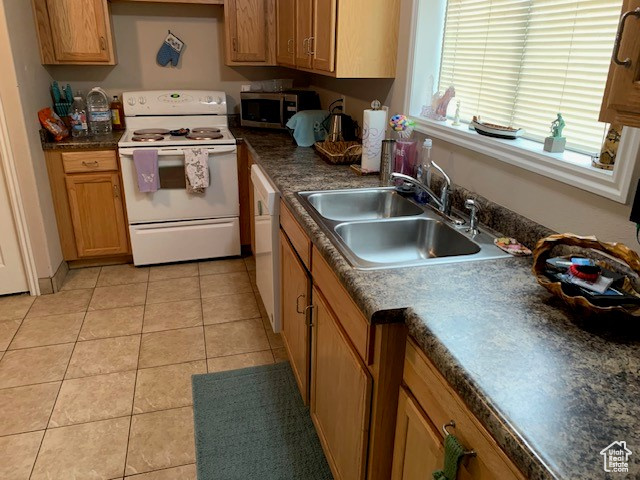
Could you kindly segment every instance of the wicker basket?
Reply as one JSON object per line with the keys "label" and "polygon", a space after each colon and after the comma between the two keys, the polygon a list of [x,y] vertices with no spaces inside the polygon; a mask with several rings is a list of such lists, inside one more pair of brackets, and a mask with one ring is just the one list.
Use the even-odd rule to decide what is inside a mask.
{"label": "wicker basket", "polygon": [[[608,313],[619,312],[637,317],[640,316],[640,306],[611,306],[605,307],[593,305],[584,296],[569,296],[563,291],[561,282],[554,282],[545,275],[546,261],[549,257],[553,248],[560,245],[596,250],[623,261],[636,273],[640,274],[640,256],[635,252],[623,244],[615,243],[600,242],[594,236],[583,237],[572,234],[555,234],[538,241],[533,253],[533,272],[537,279],[538,283],[557,296],[573,308],[587,313]],[[621,290],[631,295],[640,297],[640,293],[635,290],[627,277]],[[596,261],[601,267],[610,268],[604,261]]]}
{"label": "wicker basket", "polygon": [[362,146],[359,142],[353,141],[330,142],[325,141],[323,142],[316,142],[315,147],[322,158],[326,161],[333,164],[350,164],[359,162],[362,154]]}

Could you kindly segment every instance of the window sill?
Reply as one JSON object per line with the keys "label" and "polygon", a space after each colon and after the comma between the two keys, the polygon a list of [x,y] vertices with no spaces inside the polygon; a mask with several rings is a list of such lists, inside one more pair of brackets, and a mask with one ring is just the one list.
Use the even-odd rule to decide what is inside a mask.
{"label": "window sill", "polygon": [[608,171],[592,167],[589,156],[575,152],[551,153],[543,151],[541,144],[525,139],[507,140],[484,136],[468,129],[468,125],[453,126],[448,122],[438,122],[421,117],[410,117],[416,123],[415,129],[425,134],[488,156],[507,163],[621,203],[627,202],[632,175],[640,144],[640,129],[625,128],[619,147],[615,171]]}

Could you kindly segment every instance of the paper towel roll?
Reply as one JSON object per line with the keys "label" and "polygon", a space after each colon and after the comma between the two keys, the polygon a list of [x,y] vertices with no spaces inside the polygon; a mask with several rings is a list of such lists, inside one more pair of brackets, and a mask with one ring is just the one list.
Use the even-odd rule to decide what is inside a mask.
{"label": "paper towel roll", "polygon": [[361,169],[366,172],[376,172],[380,171],[381,152],[382,140],[384,139],[387,120],[387,112],[384,110],[379,110],[365,109],[363,117],[363,148]]}

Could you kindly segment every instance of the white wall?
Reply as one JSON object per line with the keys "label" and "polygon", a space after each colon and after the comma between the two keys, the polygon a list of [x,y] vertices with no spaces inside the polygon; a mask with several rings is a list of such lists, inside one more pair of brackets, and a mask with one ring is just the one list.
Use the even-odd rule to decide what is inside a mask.
{"label": "white wall", "polygon": [[40,125],[37,116],[38,110],[51,104],[51,99],[47,89],[52,79],[41,65],[33,16],[30,2],[22,0],[8,0],[0,3],[0,57],[3,61],[2,74],[0,78],[0,94],[8,116],[8,126],[11,144],[19,180],[38,277],[51,277],[55,272],[62,261],[62,256],[44,156],[42,151],[39,134]]}
{"label": "white wall", "polygon": [[[630,205],[624,205],[496,160],[434,138],[433,156],[451,176],[454,182],[480,194],[491,200],[556,231],[586,235],[595,234],[600,240],[621,242],[640,252],[640,248],[635,236],[635,225],[629,221]],[[386,101],[392,113],[401,112],[405,109],[406,86],[413,0],[402,0],[398,54],[397,77],[387,92]],[[315,77],[311,82],[312,88],[318,84],[327,89],[325,96],[337,95],[342,91],[351,91],[346,104],[359,106],[363,103],[362,95],[353,91],[352,80],[339,80],[333,79],[317,81]],[[366,95],[384,95],[386,86],[379,84],[374,91],[363,90]],[[630,195],[632,200],[639,173],[636,168]],[[349,111],[353,116],[358,112]]]}
{"label": "white wall", "polygon": [[[248,81],[275,78],[295,78],[298,84],[305,83],[306,76],[293,70],[274,67],[228,67],[224,65],[224,26],[223,7],[219,5],[203,5],[112,2],[111,8],[118,62],[117,66],[47,66],[47,70],[58,82],[70,83],[73,88],[86,91],[95,86],[100,85],[113,95],[129,90],[172,89],[204,89],[227,91],[229,110],[232,114],[239,103],[240,86]],[[156,55],[169,29],[186,44],[177,67],[161,67],[156,62]]]}

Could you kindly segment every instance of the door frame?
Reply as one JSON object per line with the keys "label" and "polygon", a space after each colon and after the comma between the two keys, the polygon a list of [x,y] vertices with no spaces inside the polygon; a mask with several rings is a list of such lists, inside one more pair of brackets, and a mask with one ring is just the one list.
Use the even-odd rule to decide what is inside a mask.
{"label": "door frame", "polygon": [[33,296],[40,295],[37,271],[30,238],[17,172],[10,138],[7,126],[7,120],[1,93],[0,95],[0,161],[6,180],[10,206],[13,216],[21,254],[30,293]]}

